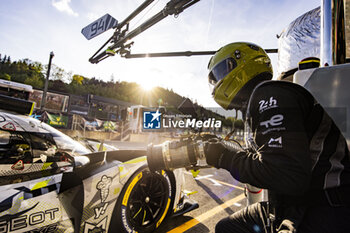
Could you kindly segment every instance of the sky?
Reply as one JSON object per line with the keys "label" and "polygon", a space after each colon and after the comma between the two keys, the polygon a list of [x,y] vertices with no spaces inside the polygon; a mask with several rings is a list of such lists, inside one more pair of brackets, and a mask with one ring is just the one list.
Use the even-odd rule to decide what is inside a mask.
{"label": "sky", "polygon": [[[81,33],[81,29],[100,17],[108,13],[120,22],[145,1],[141,0],[25,0],[0,0],[0,54],[11,56],[12,61],[25,58],[47,64],[51,50],[55,55],[52,62],[56,65],[73,74],[79,74],[90,78],[94,77],[108,81],[112,78],[116,81],[123,81],[136,82],[146,87],[159,86],[173,90],[179,94],[192,99],[205,107],[219,107],[212,99],[207,80],[208,71],[207,66],[210,56],[124,59],[118,56],[110,57],[97,64],[91,64],[88,60],[105,42],[113,33],[112,29],[91,40],[86,40]],[[321,0],[201,0],[183,12],[177,17],[169,16],[133,39],[134,43],[131,49],[132,53],[215,50],[231,42],[244,41],[255,43],[266,49],[277,48],[278,42],[276,36],[293,20],[304,13],[319,6]],[[157,0],[130,23],[130,31],[145,20],[161,10],[169,0]],[[271,57],[275,75],[277,70],[277,55],[272,53]]]}

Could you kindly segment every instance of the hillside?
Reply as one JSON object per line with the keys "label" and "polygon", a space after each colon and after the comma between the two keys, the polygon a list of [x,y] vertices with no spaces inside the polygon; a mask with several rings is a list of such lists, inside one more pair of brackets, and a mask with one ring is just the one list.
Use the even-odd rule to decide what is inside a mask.
{"label": "hillside", "polygon": [[[171,90],[160,87],[156,87],[149,91],[145,91],[139,84],[131,82],[119,81],[114,81],[114,77],[111,77],[110,81],[104,81],[96,77],[89,78],[78,74],[72,74],[53,64],[51,68],[49,86],[49,90],[80,95],[91,94],[124,101],[136,104],[141,104],[147,106],[155,106],[162,105],[167,107],[167,109],[173,112],[178,112],[177,108],[186,98],[176,93]],[[47,70],[47,65],[44,65],[38,62],[34,62],[29,59],[24,59],[16,61],[11,61],[11,57],[6,55],[2,57],[0,53],[0,79],[3,79],[28,84],[38,89],[43,89]],[[224,125],[231,125],[231,120],[226,120],[223,116],[219,115],[196,104],[192,103],[201,113],[205,117],[214,117],[223,120]]]}

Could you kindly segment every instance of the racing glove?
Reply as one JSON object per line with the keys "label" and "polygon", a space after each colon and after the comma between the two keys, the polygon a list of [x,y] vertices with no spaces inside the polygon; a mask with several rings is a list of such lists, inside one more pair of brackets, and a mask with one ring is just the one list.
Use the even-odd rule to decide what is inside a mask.
{"label": "racing glove", "polygon": [[227,141],[217,138],[213,138],[204,143],[204,152],[206,159],[207,164],[213,166],[217,168],[222,168],[227,167],[226,163],[231,162],[231,158],[238,152],[242,150],[239,144],[235,142],[231,141]]}
{"label": "racing glove", "polygon": [[281,224],[279,228],[278,230],[277,228],[278,233],[296,233],[296,228],[293,222],[289,220],[285,219]]}

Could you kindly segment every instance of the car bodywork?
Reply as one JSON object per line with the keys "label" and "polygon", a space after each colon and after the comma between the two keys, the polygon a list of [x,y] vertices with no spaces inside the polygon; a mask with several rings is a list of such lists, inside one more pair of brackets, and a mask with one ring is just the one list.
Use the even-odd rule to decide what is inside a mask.
{"label": "car bodywork", "polygon": [[[33,118],[4,111],[0,113],[0,147],[2,151],[0,162],[0,232],[101,232],[108,231],[111,224],[118,198],[123,198],[123,204],[128,201],[130,191],[143,173],[147,163],[144,150],[126,150],[106,151],[91,153],[83,145],[45,124]],[[168,212],[182,213],[192,209],[194,205],[185,207],[183,188],[183,170],[179,169],[170,173],[163,171],[161,175],[166,179],[169,189],[169,197],[166,203],[166,209],[157,221],[157,228],[165,218]],[[5,137],[10,135],[10,140],[15,140],[17,144],[7,148],[5,143],[12,144]],[[133,232],[127,221],[123,221],[126,231]],[[127,183],[127,190],[120,196]],[[35,141],[36,136],[44,140]],[[11,152],[6,154],[6,150]]]}

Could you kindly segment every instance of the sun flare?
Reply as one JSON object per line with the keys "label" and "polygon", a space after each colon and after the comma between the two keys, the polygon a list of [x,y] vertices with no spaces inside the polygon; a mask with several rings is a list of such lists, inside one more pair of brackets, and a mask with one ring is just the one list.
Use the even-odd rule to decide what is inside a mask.
{"label": "sun flare", "polygon": [[152,90],[154,87],[155,89],[155,87],[154,83],[150,82],[143,82],[139,83],[139,84],[143,90],[148,92]]}

